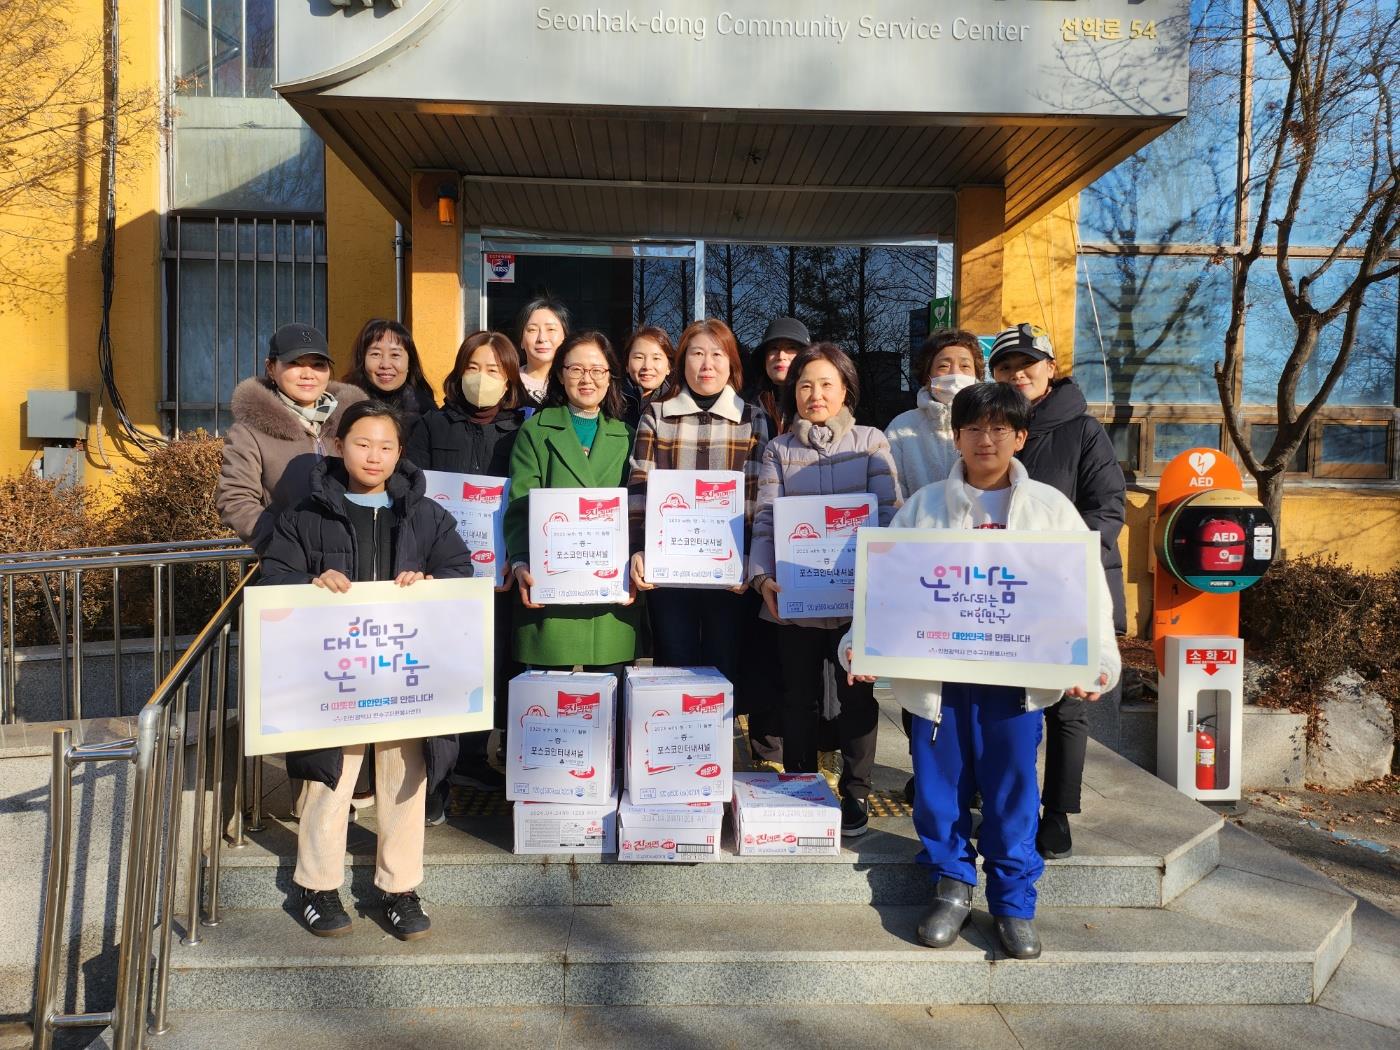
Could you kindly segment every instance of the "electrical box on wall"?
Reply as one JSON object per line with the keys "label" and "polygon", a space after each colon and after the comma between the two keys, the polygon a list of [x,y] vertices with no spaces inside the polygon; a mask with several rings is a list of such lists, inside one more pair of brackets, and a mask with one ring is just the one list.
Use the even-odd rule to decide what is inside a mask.
{"label": "electrical box on wall", "polygon": [[52,441],[81,441],[86,438],[90,411],[90,395],[84,391],[60,390],[31,390],[27,392],[26,437],[33,440]]}

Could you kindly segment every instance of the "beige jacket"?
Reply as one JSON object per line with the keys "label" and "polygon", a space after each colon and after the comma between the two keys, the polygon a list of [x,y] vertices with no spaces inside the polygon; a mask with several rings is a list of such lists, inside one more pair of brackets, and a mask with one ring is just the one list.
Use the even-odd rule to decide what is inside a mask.
{"label": "beige jacket", "polygon": [[276,396],[271,380],[256,376],[240,383],[232,395],[232,412],[235,422],[225,436],[221,469],[214,500],[222,522],[261,555],[270,537],[277,516],[310,494],[310,475],[315,465],[331,451],[341,415],[351,405],[367,397],[358,387],[331,381],[329,391],[339,402],[318,436]]}

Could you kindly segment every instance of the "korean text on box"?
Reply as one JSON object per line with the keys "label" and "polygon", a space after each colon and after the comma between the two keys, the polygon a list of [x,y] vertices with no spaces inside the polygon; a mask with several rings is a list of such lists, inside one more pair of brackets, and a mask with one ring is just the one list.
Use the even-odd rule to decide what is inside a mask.
{"label": "korean text on box", "polygon": [[785,774],[762,772],[735,774],[733,800],[736,845],[741,856],[762,855],[789,856],[836,855],[840,852],[840,804],[820,774]]}
{"label": "korean text on box", "polygon": [[663,470],[651,470],[647,480],[645,558],[647,582],[663,586],[708,587],[732,587],[744,582],[743,542],[744,536],[745,483],[742,473],[731,471]]}
{"label": "korean text on box", "polygon": [[689,863],[714,860],[719,854],[724,808],[723,802],[701,802],[638,806],[624,793],[618,817],[618,856],[621,861]]}
{"label": "korean text on box", "polygon": [[513,852],[517,854],[557,854],[610,855],[617,851],[617,800],[614,796],[601,806],[570,802],[539,802],[521,801],[513,803],[513,819],[514,827]]}
{"label": "korean text on box", "polygon": [[530,569],[534,582],[530,595],[539,605],[621,603],[627,602],[629,549],[626,489],[536,489],[529,492]]}
{"label": "korean text on box", "polygon": [[781,619],[790,620],[852,616],[854,606],[857,528],[878,523],[876,497],[865,494],[777,497],[773,507],[778,611]]}
{"label": "korean text on box", "polygon": [[615,795],[614,763],[616,680],[612,675],[565,672],[527,671],[509,682],[508,711],[509,725],[506,778],[507,798],[516,801],[572,801],[605,806]]}
{"label": "korean text on box", "polygon": [[724,801],[732,791],[733,739],[733,689],[731,683],[712,668],[678,668],[670,675],[651,673],[628,677],[626,684],[627,733],[626,744],[627,788],[633,804],[640,806],[693,801]]}
{"label": "korean text on box", "polygon": [[424,469],[427,495],[449,512],[457,523],[457,531],[470,552],[473,565],[473,576],[492,576],[497,587],[503,584],[508,566],[503,531],[504,512],[509,496],[509,479]]}

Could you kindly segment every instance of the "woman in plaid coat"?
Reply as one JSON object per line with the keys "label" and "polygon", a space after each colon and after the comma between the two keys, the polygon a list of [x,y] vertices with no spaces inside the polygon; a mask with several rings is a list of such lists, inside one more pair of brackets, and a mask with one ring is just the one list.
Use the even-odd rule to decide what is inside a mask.
{"label": "woman in plaid coat", "polygon": [[655,664],[666,666],[715,665],[732,683],[737,675],[737,655],[744,616],[739,598],[745,586],[729,590],[657,588],[646,582],[643,543],[647,481],[651,469],[722,470],[742,472],[745,479],[745,544],[751,527],[760,464],[768,436],[766,416],[739,396],[744,377],[737,342],[729,327],[715,318],[694,322],[682,334],[666,400],[649,405],[639,419],[628,485],[633,550],[632,577],[639,589],[649,591]]}

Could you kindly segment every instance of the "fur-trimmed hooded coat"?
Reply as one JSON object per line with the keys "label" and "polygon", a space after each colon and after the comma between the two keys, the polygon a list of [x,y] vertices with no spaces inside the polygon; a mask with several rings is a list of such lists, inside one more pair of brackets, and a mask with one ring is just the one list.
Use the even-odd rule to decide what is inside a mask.
{"label": "fur-trimmed hooded coat", "polygon": [[294,507],[311,493],[311,472],[331,450],[341,416],[349,406],[367,397],[357,386],[330,381],[329,392],[339,404],[316,436],[276,395],[272,380],[256,376],[240,383],[231,397],[234,423],[225,436],[221,470],[214,499],[221,520],[261,556],[266,547],[279,514]]}

